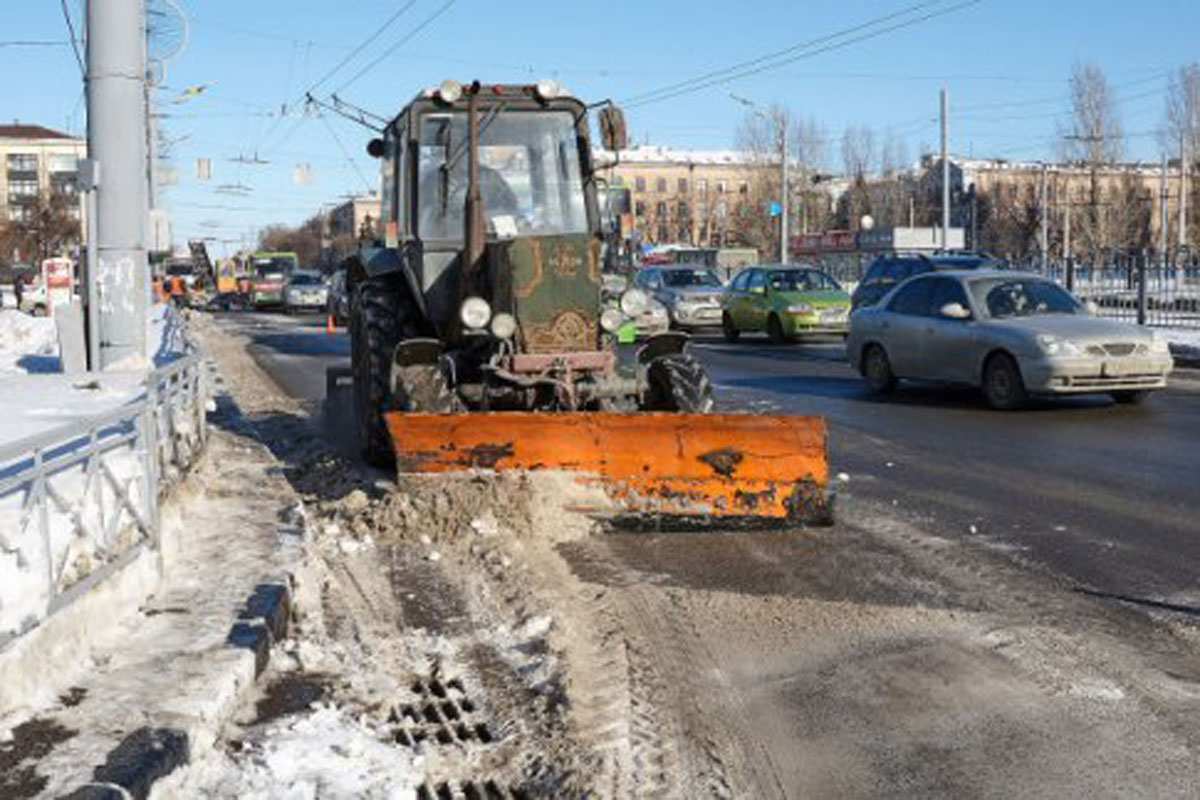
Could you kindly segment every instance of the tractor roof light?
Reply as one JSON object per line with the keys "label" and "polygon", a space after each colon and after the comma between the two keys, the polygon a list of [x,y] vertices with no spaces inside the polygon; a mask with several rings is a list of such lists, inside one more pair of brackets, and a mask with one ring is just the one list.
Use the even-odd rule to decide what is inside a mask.
{"label": "tractor roof light", "polygon": [[537,99],[542,102],[547,102],[556,99],[564,94],[563,87],[555,81],[551,79],[538,80],[534,88]]}
{"label": "tractor roof light", "polygon": [[602,329],[609,333],[615,333],[624,322],[624,316],[616,309],[610,308],[604,310],[600,317],[600,322]]}
{"label": "tractor roof light", "polygon": [[462,87],[458,82],[451,79],[447,79],[442,82],[435,91],[435,98],[439,101],[445,104],[450,105],[458,101],[462,95]]}
{"label": "tractor roof light", "polygon": [[647,310],[649,306],[649,298],[647,294],[639,289],[633,288],[623,293],[620,299],[620,309],[626,316],[631,318],[639,316]]}
{"label": "tractor roof light", "polygon": [[468,297],[463,303],[460,309],[460,320],[466,328],[473,330],[479,330],[486,327],[492,315],[490,305],[481,297]]}

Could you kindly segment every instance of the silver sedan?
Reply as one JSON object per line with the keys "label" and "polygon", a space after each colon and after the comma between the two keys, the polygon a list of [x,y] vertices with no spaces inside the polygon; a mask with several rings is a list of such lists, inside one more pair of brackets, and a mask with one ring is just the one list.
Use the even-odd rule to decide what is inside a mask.
{"label": "silver sedan", "polygon": [[1032,395],[1107,393],[1119,402],[1139,402],[1149,391],[1164,388],[1173,364],[1166,340],[1154,332],[1128,323],[1094,317],[1084,305],[1057,284],[1038,275],[1012,272],[987,271],[926,274],[899,284],[878,304],[852,314],[846,352],[852,366],[863,375],[872,393],[886,394],[903,378],[980,386],[989,404],[1000,409],[1018,408]]}

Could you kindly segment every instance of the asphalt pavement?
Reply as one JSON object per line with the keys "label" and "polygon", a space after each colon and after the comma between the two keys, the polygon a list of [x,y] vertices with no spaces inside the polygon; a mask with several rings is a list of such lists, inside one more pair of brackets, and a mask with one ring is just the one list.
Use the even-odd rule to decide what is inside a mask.
{"label": "asphalt pavement", "polygon": [[[1042,403],[1016,413],[989,410],[977,392],[945,387],[906,386],[886,401],[871,397],[845,361],[840,340],[778,346],[748,336],[736,344],[701,336],[694,347],[714,378],[720,408],[731,410],[823,415],[829,421],[831,466],[842,504],[861,499],[893,505],[897,514],[918,518],[925,527],[947,537],[975,537],[1016,553],[1083,591],[1133,603],[1164,603],[1200,614],[1200,517],[1200,381],[1182,379],[1137,407],[1118,405],[1101,396]],[[350,344],[344,332],[326,333],[323,318],[259,314],[229,314],[222,322],[250,339],[249,352],[274,381],[291,396],[317,403],[325,396],[325,367],[347,364]]]}

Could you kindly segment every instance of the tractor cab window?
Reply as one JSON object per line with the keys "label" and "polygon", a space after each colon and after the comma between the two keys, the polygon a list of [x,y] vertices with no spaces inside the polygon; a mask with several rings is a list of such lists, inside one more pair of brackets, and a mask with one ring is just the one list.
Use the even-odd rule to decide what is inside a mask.
{"label": "tractor cab window", "polygon": [[[545,236],[589,232],[574,116],[566,111],[508,111],[482,108],[480,112],[480,193],[483,201],[485,226],[490,237]],[[462,239],[464,235],[464,205],[468,186],[467,113],[458,111],[432,113],[422,117],[419,137],[418,234],[424,239]]]}

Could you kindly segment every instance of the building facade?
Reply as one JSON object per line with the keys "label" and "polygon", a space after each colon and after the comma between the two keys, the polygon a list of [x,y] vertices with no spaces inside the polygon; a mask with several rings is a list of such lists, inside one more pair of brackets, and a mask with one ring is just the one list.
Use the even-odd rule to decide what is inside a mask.
{"label": "building facade", "polygon": [[[0,125],[0,227],[33,223],[40,208],[59,204],[68,218],[79,225],[75,243],[82,242],[85,229],[83,207],[77,185],[77,160],[86,157],[86,141],[41,126],[16,123],[9,125]],[[28,258],[30,254],[16,253],[16,260]],[[11,259],[15,254],[3,253],[0,257]]]}

